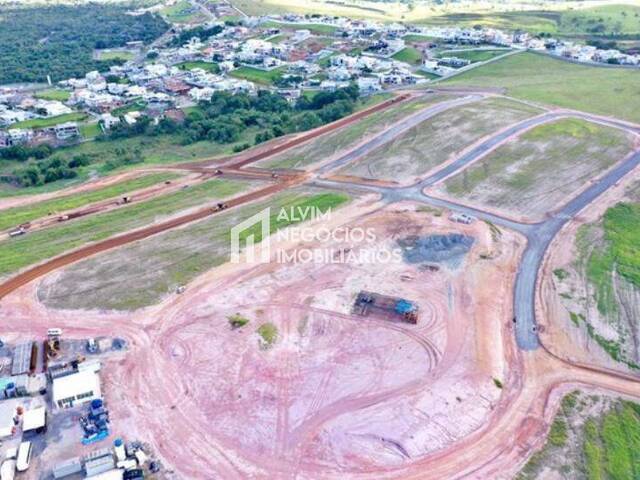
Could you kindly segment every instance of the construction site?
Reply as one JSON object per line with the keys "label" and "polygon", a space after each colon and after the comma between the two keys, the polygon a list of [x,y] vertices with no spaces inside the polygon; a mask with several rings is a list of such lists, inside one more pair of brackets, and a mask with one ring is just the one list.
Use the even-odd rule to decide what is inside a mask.
{"label": "construction site", "polygon": [[[448,91],[407,92],[310,132],[286,136],[230,157],[163,167],[160,176],[110,198],[9,224],[0,243],[6,254],[0,262],[0,340],[0,416],[2,480],[53,478],[135,479],[288,478],[338,479],[513,478],[543,449],[563,397],[578,386],[636,401],[640,396],[637,371],[606,354],[614,335],[586,314],[579,335],[569,330],[580,296],[570,266],[578,225],[597,222],[616,201],[637,202],[627,187],[639,177],[638,126],[608,118],[523,103],[494,90]],[[580,116],[576,129],[586,128],[607,138],[572,137],[572,147],[589,142],[579,178],[556,192],[558,179],[544,179],[554,191],[552,208],[541,185],[523,184],[534,200],[518,198],[519,208],[504,208],[517,175],[510,162],[523,169],[554,164],[529,162],[546,152],[553,158],[564,155],[558,144],[573,131],[558,119]],[[466,123],[456,137],[441,130],[464,111],[474,112],[484,104],[505,113],[468,139]],[[231,261],[233,228],[267,210],[267,225],[250,226],[241,236],[240,261]],[[394,180],[397,170],[425,149],[433,134],[438,152]],[[322,209],[319,218],[282,219],[281,211]],[[104,188],[111,180],[101,180],[63,193],[81,195]],[[511,155],[521,141],[531,153],[524,164]],[[57,193],[25,198],[25,205],[57,200]],[[493,180],[506,196],[479,196]],[[321,252],[323,261],[300,261],[299,251]],[[126,181],[153,173],[142,169],[121,174]],[[597,198],[604,199],[600,208],[584,213]],[[333,233],[366,232],[361,239]],[[404,148],[403,137],[421,148]],[[13,208],[14,200],[6,199],[0,208]],[[379,127],[371,128],[371,118],[382,119]],[[247,261],[249,247],[254,257],[265,261]]]}

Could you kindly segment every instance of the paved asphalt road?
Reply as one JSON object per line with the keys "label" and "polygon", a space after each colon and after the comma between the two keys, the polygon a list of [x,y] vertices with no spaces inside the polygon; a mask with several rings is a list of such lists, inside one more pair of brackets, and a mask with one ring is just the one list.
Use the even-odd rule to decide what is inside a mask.
{"label": "paved asphalt road", "polygon": [[[636,153],[619,164],[573,199],[546,221],[534,224],[520,223],[501,216],[446,200],[431,197],[423,193],[423,187],[431,185],[460,170],[483,155],[500,142],[527,128],[562,117],[576,117],[597,122],[636,133],[640,133],[640,129],[615,121],[579,113],[556,112],[543,115],[524,121],[492,137],[455,161],[413,186],[397,188],[324,180],[317,180],[313,183],[318,186],[378,193],[387,201],[392,202],[411,200],[468,214],[506,228],[510,228],[523,234],[527,239],[527,245],[517,272],[514,294],[514,309],[516,320],[516,341],[521,350],[534,350],[540,346],[535,316],[535,296],[538,273],[548,247],[561,228],[579,212],[640,164],[640,152]],[[405,128],[391,129],[371,141],[371,148],[368,143],[321,169],[323,174],[337,166],[341,166],[395,138],[412,126],[415,122],[406,122]],[[414,118],[416,124],[434,114],[432,108],[424,111],[426,115]]]}

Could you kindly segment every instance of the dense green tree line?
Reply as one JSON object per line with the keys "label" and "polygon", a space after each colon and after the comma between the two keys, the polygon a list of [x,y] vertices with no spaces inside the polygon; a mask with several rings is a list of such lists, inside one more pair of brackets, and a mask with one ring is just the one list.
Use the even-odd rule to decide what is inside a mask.
{"label": "dense green tree line", "polygon": [[296,104],[292,105],[279,95],[268,91],[260,91],[258,95],[238,94],[233,95],[225,92],[216,92],[209,101],[200,103],[200,108],[187,116],[185,123],[181,125],[169,120],[163,120],[156,127],[146,120],[140,121],[133,125],[128,125],[123,122],[113,128],[109,135],[111,139],[124,138],[138,135],[179,134],[184,145],[203,140],[213,141],[219,143],[231,143],[239,141],[243,132],[248,128],[255,127],[259,130],[253,141],[257,144],[288,133],[307,130],[341,118],[353,112],[359,93],[355,85],[332,92],[320,92],[310,99],[302,96]]}
{"label": "dense green tree line", "polygon": [[104,70],[122,60],[98,61],[92,57],[94,49],[122,47],[129,41],[151,42],[167,30],[168,26],[159,16],[148,14],[137,16],[127,15],[130,6],[97,4],[73,6],[3,7],[0,13],[0,84],[27,82],[44,82],[48,73],[53,81],[82,76],[93,69]]}
{"label": "dense green tree line", "polygon": [[[321,92],[311,98],[301,97],[296,104],[292,105],[279,95],[268,91],[262,91],[256,96],[218,92],[213,95],[210,101],[201,102],[198,109],[190,113],[182,125],[168,118],[163,119],[155,126],[148,117],[143,116],[132,126],[123,121],[113,127],[109,134],[99,137],[99,141],[114,142],[131,137],[144,136],[172,135],[185,145],[205,140],[221,143],[234,143],[240,141],[244,132],[250,127],[257,131],[252,143],[257,144],[288,133],[307,130],[338,119],[353,112],[359,95],[357,87],[352,86],[333,92]],[[89,164],[92,160],[86,155],[65,158],[55,153],[54,149],[46,145],[34,147],[21,146],[0,150],[0,158],[23,162],[23,166],[15,169],[12,176],[5,176],[0,181],[7,181],[23,187],[37,186],[58,180],[77,177],[79,168]],[[135,150],[131,152],[123,148],[118,151],[116,158],[106,162],[105,169],[112,169],[144,161],[142,152]],[[249,142],[235,146],[237,151],[250,147]]]}

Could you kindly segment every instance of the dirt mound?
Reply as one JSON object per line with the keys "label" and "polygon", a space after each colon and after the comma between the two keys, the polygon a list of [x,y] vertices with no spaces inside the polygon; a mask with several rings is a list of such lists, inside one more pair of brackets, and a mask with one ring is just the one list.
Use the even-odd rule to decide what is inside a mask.
{"label": "dirt mound", "polygon": [[412,236],[398,240],[398,244],[402,248],[404,260],[412,264],[423,263],[442,263],[452,268],[457,268],[473,245],[475,240],[473,237],[462,234],[439,234],[424,237]]}

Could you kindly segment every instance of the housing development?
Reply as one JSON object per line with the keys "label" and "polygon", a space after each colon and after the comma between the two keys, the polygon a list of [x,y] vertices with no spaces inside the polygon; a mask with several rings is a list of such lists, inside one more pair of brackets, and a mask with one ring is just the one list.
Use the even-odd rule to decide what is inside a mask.
{"label": "housing development", "polygon": [[607,2],[475,3],[412,1],[165,0],[49,3],[0,1],[0,161],[0,480],[43,479],[640,479],[640,5]]}

